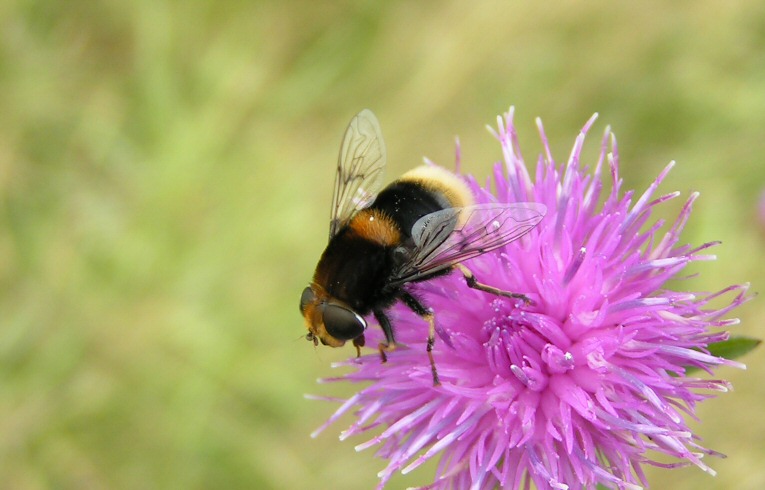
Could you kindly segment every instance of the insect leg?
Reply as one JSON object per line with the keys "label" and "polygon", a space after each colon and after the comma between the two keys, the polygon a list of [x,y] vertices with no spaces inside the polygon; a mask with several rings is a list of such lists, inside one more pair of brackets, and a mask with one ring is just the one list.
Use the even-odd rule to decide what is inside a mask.
{"label": "insect leg", "polygon": [[380,343],[378,346],[382,362],[387,362],[386,352],[394,351],[396,347],[392,326],[389,319],[385,314],[383,310],[374,310],[374,315],[383,331],[386,338],[386,343]]}
{"label": "insect leg", "polygon": [[365,338],[363,334],[353,339],[353,345],[356,349],[357,353],[357,358],[360,357],[360,348],[364,346],[365,344]]}
{"label": "insect leg", "polygon": [[429,330],[427,342],[427,352],[430,363],[433,379],[433,385],[436,386],[440,385],[440,382],[432,352],[435,341],[435,319],[432,310],[425,307],[422,303],[409,293],[403,292],[400,297],[408,307],[428,322],[429,326]]}
{"label": "insect leg", "polygon": [[468,268],[463,265],[458,263],[459,264],[455,264],[455,268],[459,270],[463,275],[469,287],[493,294],[500,296],[508,297],[522,300],[527,306],[533,302],[528,297],[523,294],[509,292],[478,282],[472,272]]}

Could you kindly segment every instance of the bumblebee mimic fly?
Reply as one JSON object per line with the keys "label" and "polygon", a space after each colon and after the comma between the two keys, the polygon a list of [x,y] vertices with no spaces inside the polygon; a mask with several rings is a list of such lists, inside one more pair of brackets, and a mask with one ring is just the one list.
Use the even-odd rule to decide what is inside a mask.
{"label": "bumblebee mimic fly", "polygon": [[382,189],[382,177],[386,162],[386,150],[378,121],[371,111],[363,110],[352,119],[343,138],[335,176],[328,244],[319,261],[311,283],[302,293],[299,306],[308,327],[307,340],[338,348],[351,340],[358,353],[365,342],[366,317],[372,314],[384,332],[385,342],[378,345],[382,361],[397,346],[392,325],[385,311],[399,300],[428,323],[427,352],[435,385],[440,384],[432,352],[435,339],[435,320],[433,312],[406,288],[409,284],[428,280],[456,270],[462,273],[468,286],[489,293],[529,301],[524,294],[503,291],[479,282],[461,262],[501,247],[524,235],[540,222],[546,211],[545,205],[534,203],[501,203],[477,204],[467,184],[458,176],[438,166],[419,166]]}

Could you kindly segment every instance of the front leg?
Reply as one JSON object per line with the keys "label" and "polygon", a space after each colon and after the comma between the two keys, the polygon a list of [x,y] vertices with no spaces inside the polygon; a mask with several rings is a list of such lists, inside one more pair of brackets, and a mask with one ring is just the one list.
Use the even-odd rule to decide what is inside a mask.
{"label": "front leg", "polygon": [[417,314],[428,322],[429,326],[429,330],[427,342],[427,352],[431,368],[433,379],[433,385],[436,386],[440,385],[440,382],[432,352],[435,341],[435,319],[432,310],[426,307],[416,298],[407,292],[403,292],[401,297],[405,304]]}

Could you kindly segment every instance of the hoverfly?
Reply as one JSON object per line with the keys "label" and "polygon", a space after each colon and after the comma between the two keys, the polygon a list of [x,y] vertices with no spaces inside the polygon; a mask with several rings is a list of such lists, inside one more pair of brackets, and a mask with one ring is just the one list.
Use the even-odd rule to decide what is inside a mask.
{"label": "hoverfly", "polygon": [[529,301],[524,294],[503,291],[479,282],[461,262],[501,247],[521,237],[537,225],[546,214],[546,206],[536,203],[500,203],[478,204],[466,183],[455,174],[437,166],[420,166],[408,172],[382,189],[382,176],[386,161],[386,151],[378,121],[371,111],[363,110],[352,119],[343,138],[335,177],[328,244],[319,261],[311,283],[302,293],[299,306],[308,327],[307,340],[337,348],[351,340],[359,355],[367,326],[366,315],[373,314],[385,334],[386,341],[378,346],[383,363],[387,360],[386,353],[396,348],[394,329],[385,311],[400,300],[428,323],[427,351],[435,385],[440,384],[432,353],[435,337],[435,320],[433,312],[407,288],[409,284],[428,280],[456,270],[462,273],[469,287],[497,295]]}

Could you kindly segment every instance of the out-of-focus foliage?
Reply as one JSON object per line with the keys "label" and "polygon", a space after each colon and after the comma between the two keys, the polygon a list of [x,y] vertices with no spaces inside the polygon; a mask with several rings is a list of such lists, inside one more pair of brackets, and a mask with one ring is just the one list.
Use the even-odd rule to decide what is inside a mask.
{"label": "out-of-focus foliage", "polygon": [[[749,280],[758,291],[765,268],[765,226],[756,219],[756,202],[765,183],[765,4],[755,1],[525,4],[492,2],[123,2],[83,1],[9,1],[0,6],[0,476],[4,489],[67,488],[371,488],[382,465],[370,452],[355,454],[352,442],[338,443],[331,429],[314,441],[307,436],[335,407],[303,399],[303,394],[331,389],[314,385],[316,377],[332,375],[331,361],[352,355],[354,350],[315,349],[301,338],[305,331],[296,306],[325,241],[334,163],[345,123],[364,106],[378,113],[388,144],[391,176],[417,164],[423,154],[451,166],[454,135],[460,134],[466,171],[485,177],[500,148],[482,128],[513,103],[528,163],[536,160],[534,116],[542,116],[558,159],[564,159],[576,133],[593,111],[601,113],[597,133],[609,123],[618,137],[625,187],[643,188],[670,159],[679,161],[663,190],[702,191],[685,238],[693,243],[722,239],[717,261],[694,267],[693,290],[712,289]],[[724,370],[738,391],[702,406],[703,443],[730,455],[710,464],[720,472],[715,479],[693,468],[655,471],[650,477],[656,488],[752,489],[765,487],[765,422],[759,411],[765,395],[765,364],[758,350],[742,359],[750,371]],[[763,338],[764,313],[756,299],[741,310],[740,334]],[[416,473],[394,481],[401,487],[429,481]],[[598,134],[592,134],[589,152],[596,154]]]}

